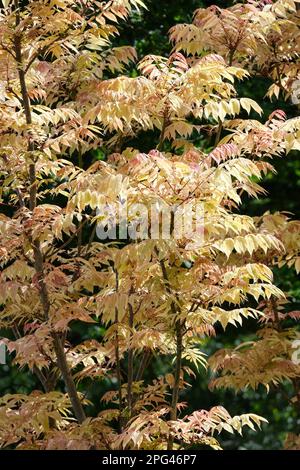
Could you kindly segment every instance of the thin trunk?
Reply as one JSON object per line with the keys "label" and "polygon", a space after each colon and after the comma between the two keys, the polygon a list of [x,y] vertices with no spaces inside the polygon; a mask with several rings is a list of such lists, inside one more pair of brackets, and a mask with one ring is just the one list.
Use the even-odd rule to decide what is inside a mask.
{"label": "thin trunk", "polygon": [[[127,390],[127,398],[128,408],[129,418],[132,418],[133,396],[132,392],[133,380],[133,375],[134,371],[133,362],[133,352],[134,352],[131,345],[132,344],[129,344],[128,353],[128,367]],[[130,331],[130,336],[129,340],[130,342],[131,343],[132,339],[132,332],[134,321],[134,313],[132,305],[130,303],[128,304],[129,310],[129,321],[128,323]]]}
{"label": "thin trunk", "polygon": [[163,145],[165,138],[165,133],[168,123],[168,111],[166,111],[164,112],[162,128],[160,136],[158,145],[157,146],[157,150],[161,151],[163,147]]}
{"label": "thin trunk", "polygon": [[[118,390],[119,412],[119,431],[121,434],[123,426],[122,417],[122,409],[123,405],[122,401],[122,390],[121,367],[120,360],[119,345],[118,328],[119,316],[118,309],[119,308],[115,307],[115,324],[116,328],[115,341],[115,348],[116,368],[117,378]],[[118,294],[119,288],[119,276],[118,271],[114,268],[113,268],[115,273],[116,281],[116,291]]]}
{"label": "thin trunk", "polygon": [[[83,422],[85,418],[85,414],[75,386],[75,384],[69,368],[63,346],[56,332],[53,336],[53,342],[54,348],[57,358],[57,364],[61,372],[74,412],[75,416],[79,423]],[[21,33],[19,30],[15,35],[14,43],[16,60],[18,69],[18,74],[26,123],[29,127],[32,123],[31,108],[26,83],[25,74],[23,66]],[[38,279],[40,299],[46,321],[49,317],[50,305],[48,291],[44,278],[43,254],[41,250],[39,240],[33,241],[34,263],[35,269]],[[35,164],[31,163],[29,167],[30,193],[30,210],[33,211],[37,203],[36,198],[37,194],[36,177],[36,171]],[[20,17],[19,0],[14,0],[16,16],[16,29],[20,24]],[[28,147],[28,151],[34,151],[35,148],[33,140],[29,140]]]}
{"label": "thin trunk", "polygon": [[56,355],[57,359],[57,364],[62,374],[68,393],[72,406],[75,415],[78,422],[82,423],[86,418],[81,402],[78,396],[77,390],[67,361],[66,356],[62,342],[60,337],[58,333],[53,333],[53,342]]}
{"label": "thin trunk", "polygon": [[137,382],[141,380],[145,371],[149,363],[149,361],[151,357],[151,350],[147,349],[144,353],[143,355],[140,363],[136,374],[135,381]]}
{"label": "thin trunk", "polygon": [[[134,380],[134,382],[138,382],[142,380],[144,373],[150,362],[152,354],[152,352],[150,349],[146,349],[141,358]],[[132,396],[132,402],[135,404],[139,399],[142,393],[133,393]]]}
{"label": "thin trunk", "polygon": [[215,145],[216,148],[219,143],[221,139],[221,136],[223,128],[223,124],[221,120],[219,118],[218,122],[218,126],[215,140],[214,146]]}
{"label": "thin trunk", "polygon": [[[174,379],[174,385],[172,395],[171,410],[170,417],[173,422],[177,419],[177,407],[179,396],[180,384],[181,366],[182,362],[183,342],[183,336],[182,325],[180,321],[176,321],[176,361]],[[172,436],[169,436],[167,450],[173,450],[174,440]]]}
{"label": "thin trunk", "polygon": [[[177,420],[177,408],[179,397],[180,384],[181,366],[182,362],[183,342],[183,326],[180,320],[177,320],[175,324],[176,342],[176,359],[174,375],[174,384],[172,392],[171,408],[170,412],[170,416],[171,420]],[[164,260],[159,260],[164,280],[165,280],[167,293],[172,294],[168,275]],[[178,308],[175,302],[173,300],[171,303],[171,312],[175,317],[178,313]],[[167,450],[173,450],[174,440],[170,433],[168,440],[167,446]],[[156,247],[156,253],[159,257],[159,251]]]}
{"label": "thin trunk", "polygon": [[230,50],[228,60],[229,66],[232,66],[233,61],[235,52],[236,52],[236,47],[234,47],[234,48]]}

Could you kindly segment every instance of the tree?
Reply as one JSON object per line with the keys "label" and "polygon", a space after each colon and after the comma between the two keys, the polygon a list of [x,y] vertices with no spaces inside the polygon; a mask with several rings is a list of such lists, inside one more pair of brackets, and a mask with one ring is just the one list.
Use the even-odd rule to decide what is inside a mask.
{"label": "tree", "polygon": [[[118,33],[118,25],[135,9],[144,8],[142,0],[113,0],[101,3],[68,0],[19,3],[4,1],[0,19],[1,37],[0,51],[1,89],[0,145],[3,212],[1,216],[1,326],[16,337],[4,340],[19,367],[26,367],[39,378],[43,391],[1,397],[0,409],[1,445],[40,449],[114,449],[118,448],[177,449],[193,445],[207,445],[220,449],[216,433],[239,431],[245,426],[259,425],[265,419],[252,413],[233,417],[221,406],[186,414],[179,396],[199,367],[208,366],[203,349],[205,337],[215,334],[215,325],[240,324],[247,317],[274,321],[273,316],[252,304],[257,301],[275,304],[285,299],[284,293],[273,284],[272,265],[287,263],[299,267],[299,222],[289,220],[285,214],[266,215],[258,219],[237,213],[244,193],[256,198],[263,191],[258,182],[262,175],[274,169],[269,161],[272,156],[299,149],[299,119],[287,120],[277,109],[266,122],[237,118],[241,111],[261,113],[261,107],[250,98],[237,98],[235,82],[249,77],[248,64],[234,62],[234,54],[226,52],[206,53],[186,27],[170,32],[177,45],[169,57],[147,56],[138,63],[139,75],[131,77],[122,73],[137,57],[132,47],[110,45]],[[95,417],[86,415],[88,382],[109,380],[110,390],[101,397],[107,407]],[[89,338],[77,344],[70,343],[70,334],[75,321],[101,328],[98,339]],[[144,379],[149,360],[162,356],[169,358],[170,369],[163,375]],[[153,131],[153,149],[146,153],[127,144],[144,132]],[[210,359],[211,366],[235,372],[235,357],[228,363],[222,352]],[[91,164],[84,160],[90,149],[104,148],[105,159]],[[273,17],[269,7],[250,4],[255,19]],[[299,367],[290,361],[279,378],[299,376]],[[210,153],[202,152],[199,142],[203,135],[214,140]],[[249,23],[259,41],[265,32],[264,22]],[[287,355],[294,332],[277,341]],[[193,44],[186,57],[181,53],[186,42]],[[279,377],[264,375],[266,383]],[[283,14],[280,1],[274,5]],[[236,387],[238,379],[228,379]]]}
{"label": "tree", "polygon": [[[197,55],[205,50],[219,54],[230,64],[242,66],[254,77],[262,76],[272,82],[266,92],[266,97],[278,99],[280,92],[285,99],[290,99],[299,110],[299,39],[299,2],[253,2],[224,9],[214,6],[196,11],[191,25],[185,24],[175,26],[171,31],[171,38],[175,43],[176,50]],[[260,306],[265,315],[261,322],[264,327],[257,331],[257,340],[251,343],[239,344],[237,348],[220,350],[208,361],[213,370],[221,372],[221,376],[212,380],[212,387],[227,387],[241,390],[249,387],[256,389],[261,383],[268,391],[271,386],[284,388],[286,379],[291,380],[293,387],[293,396],[286,395],[287,402],[293,405],[298,417],[300,400],[299,387],[299,361],[291,358],[296,357],[299,334],[296,327],[288,319],[299,320],[299,310],[286,309],[287,300],[277,300],[272,297],[267,301],[261,302]],[[297,273],[300,273],[299,242],[299,222],[289,220],[288,214],[268,213],[256,219],[257,223],[269,228],[273,226],[272,230],[284,244],[286,252],[284,258],[275,256],[273,252],[264,262],[271,267],[295,266]],[[226,122],[227,130],[237,123],[242,134],[247,134],[247,141],[253,131],[258,136],[260,132],[258,123],[241,121],[236,123]],[[282,111],[278,110],[271,114],[269,122],[275,118],[278,127],[285,126],[286,114]],[[299,448],[299,438],[295,435],[288,435],[287,446]],[[222,141],[233,142],[230,133]],[[299,130],[296,135],[298,140],[294,148],[299,150]],[[299,117],[289,123],[299,125]],[[244,139],[245,135],[234,140],[239,146],[239,139]],[[255,145],[250,151],[257,151]],[[219,131],[224,127],[220,122]]]}

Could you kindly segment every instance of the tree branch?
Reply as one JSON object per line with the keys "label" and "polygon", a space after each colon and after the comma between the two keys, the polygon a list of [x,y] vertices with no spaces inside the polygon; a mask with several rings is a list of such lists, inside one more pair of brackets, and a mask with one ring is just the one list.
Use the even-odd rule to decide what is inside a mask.
{"label": "tree branch", "polygon": [[[131,344],[130,345],[129,343],[128,354],[128,366],[127,389],[127,401],[128,405],[129,419],[132,417],[133,399],[132,393],[133,379],[134,368],[133,365],[133,350]],[[129,340],[130,344],[132,340],[132,332],[134,321],[134,313],[132,305],[128,302],[129,315],[129,319],[128,324],[130,331],[130,335]]]}
{"label": "tree branch", "polygon": [[[174,375],[174,387],[173,387],[171,404],[170,419],[174,422],[177,418],[177,408],[179,396],[180,383],[181,367],[182,363],[183,341],[183,326],[180,320],[177,320],[175,324],[176,346],[176,359]],[[166,290],[169,295],[172,294],[168,275],[164,260],[159,260],[159,261],[166,286]],[[167,446],[167,450],[173,450],[174,439],[170,433],[168,440]],[[175,317],[178,313],[178,308],[175,302],[173,300],[171,303],[171,312]],[[159,258],[159,251],[156,246],[155,251]]]}

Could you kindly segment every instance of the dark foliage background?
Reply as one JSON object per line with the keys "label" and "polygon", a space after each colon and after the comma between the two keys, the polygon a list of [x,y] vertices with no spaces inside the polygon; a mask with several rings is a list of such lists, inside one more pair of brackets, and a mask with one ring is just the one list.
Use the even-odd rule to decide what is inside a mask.
{"label": "dark foliage background", "polygon": [[[280,449],[287,432],[300,432],[300,419],[295,416],[295,412],[287,403],[284,393],[289,391],[289,384],[282,390],[271,389],[269,393],[262,387],[255,391],[247,391],[237,394],[231,391],[209,391],[207,385],[210,378],[203,370],[195,381],[191,381],[191,386],[181,400],[186,401],[190,410],[210,407],[219,404],[224,405],[232,415],[253,412],[268,418],[269,424],[264,426],[261,432],[248,431],[241,437],[227,435],[221,440],[225,449]],[[193,10],[215,4],[223,8],[230,6],[232,2],[189,0],[145,0],[149,10],[140,15],[135,14],[128,24],[123,25],[119,43],[135,45],[140,58],[147,54],[168,55],[171,49],[167,34],[170,27],[177,23],[191,22]],[[268,175],[262,184],[269,194],[259,200],[245,200],[241,212],[257,216],[267,211],[287,211],[293,214],[292,217],[300,218],[300,166],[299,153],[294,152],[283,158],[276,158],[273,163],[277,171],[277,175]],[[297,115],[297,107],[282,101],[271,103],[264,96],[269,84],[264,79],[251,79],[238,86],[240,95],[251,98],[259,102],[265,112],[264,119],[275,109],[283,109],[289,118]],[[40,386],[28,370],[20,371],[9,362],[5,365],[0,365],[0,395],[7,393],[26,393]],[[218,338],[206,340],[205,351],[208,355],[217,349],[253,339],[255,324],[249,320],[242,329],[230,328],[225,333],[220,329]],[[277,285],[289,294],[295,309],[300,309],[300,281],[294,271],[283,270],[275,274]],[[95,384],[82,383],[81,387],[94,404],[88,411],[94,415],[101,409],[100,397],[112,385],[104,380]],[[99,326],[87,326],[79,323],[73,325],[69,336],[73,343],[89,338],[101,338],[103,331]],[[149,373],[163,374],[170,370],[170,361],[161,359],[153,360],[149,367]],[[131,143],[141,150],[149,150],[156,138],[153,134],[143,135]],[[105,158],[106,149],[100,149],[85,157],[85,165],[94,160]],[[200,145],[205,151],[209,146],[209,142],[201,140]],[[137,72],[132,69],[132,75]]]}

